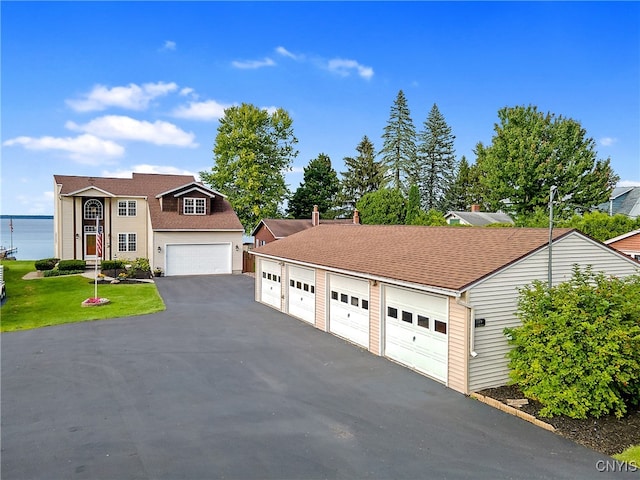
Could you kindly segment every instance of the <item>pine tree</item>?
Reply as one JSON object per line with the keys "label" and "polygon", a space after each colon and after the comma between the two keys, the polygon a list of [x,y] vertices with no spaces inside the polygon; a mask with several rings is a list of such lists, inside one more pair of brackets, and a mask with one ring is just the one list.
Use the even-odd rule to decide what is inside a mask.
{"label": "pine tree", "polygon": [[424,123],[424,129],[420,132],[418,137],[420,142],[418,149],[419,181],[423,208],[428,211],[435,208],[444,211],[447,207],[445,197],[454,179],[455,169],[455,161],[454,136],[450,127],[439,110],[435,103]]}
{"label": "pine tree", "polygon": [[325,154],[319,154],[317,158],[310,161],[307,167],[304,168],[304,174],[303,181],[294,193],[288,204],[288,216],[295,218],[311,218],[314,205],[317,205],[321,216],[326,216],[335,205],[336,195],[339,190],[339,182],[336,171],[332,167],[330,157]]}
{"label": "pine tree", "polygon": [[365,135],[359,144],[356,148],[358,155],[354,157],[345,157],[344,161],[347,171],[341,173],[342,178],[341,185],[341,190],[339,198],[339,205],[344,215],[350,216],[356,204],[364,194],[376,191],[385,186],[384,167],[381,162],[375,161],[375,152],[373,143]]}
{"label": "pine tree", "polygon": [[416,133],[404,93],[400,89],[391,109],[390,116],[382,136],[384,143],[381,151],[382,161],[387,168],[387,173],[393,188],[407,190],[409,184],[416,180],[417,171],[415,167],[416,159]]}
{"label": "pine tree", "polygon": [[467,211],[473,203],[478,203],[474,195],[477,190],[477,186],[475,185],[472,167],[469,166],[465,156],[462,156],[456,169],[456,175],[445,196],[445,207],[442,211]]}

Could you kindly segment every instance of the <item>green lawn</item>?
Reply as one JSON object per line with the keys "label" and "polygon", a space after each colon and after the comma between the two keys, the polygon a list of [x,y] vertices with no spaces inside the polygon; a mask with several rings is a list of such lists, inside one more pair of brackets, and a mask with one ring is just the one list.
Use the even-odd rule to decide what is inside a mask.
{"label": "green lawn", "polygon": [[4,261],[4,277],[7,293],[7,300],[0,310],[0,332],[29,329],[60,324],[146,314],[164,310],[165,306],[154,283],[98,285],[98,297],[109,298],[110,304],[97,307],[82,307],[81,303],[86,299],[94,296],[94,285],[92,280],[80,275],[64,276],[23,280],[24,275],[35,270],[34,261]]}
{"label": "green lawn", "polygon": [[640,469],[640,445],[630,447],[622,453],[615,455],[612,457],[618,460],[624,461]]}

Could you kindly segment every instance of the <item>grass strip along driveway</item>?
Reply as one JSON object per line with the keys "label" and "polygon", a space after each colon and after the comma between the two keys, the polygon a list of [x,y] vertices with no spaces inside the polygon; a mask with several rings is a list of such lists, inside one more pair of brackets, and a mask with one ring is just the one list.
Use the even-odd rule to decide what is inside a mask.
{"label": "grass strip along driveway", "polygon": [[95,307],[82,307],[81,303],[86,299],[94,296],[94,286],[93,281],[81,275],[62,276],[27,280],[23,279],[26,274],[35,271],[34,261],[2,261],[7,292],[7,298],[0,311],[1,320],[0,327],[1,332],[30,329],[60,324],[146,314],[164,310],[164,303],[153,283],[128,284],[103,284],[98,286],[98,296],[110,299],[110,304]]}

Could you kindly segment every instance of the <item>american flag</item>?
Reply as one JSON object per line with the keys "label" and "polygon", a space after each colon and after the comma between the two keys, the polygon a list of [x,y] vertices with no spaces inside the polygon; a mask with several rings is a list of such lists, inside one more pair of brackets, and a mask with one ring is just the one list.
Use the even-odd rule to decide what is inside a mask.
{"label": "american flag", "polygon": [[99,232],[96,235],[96,253],[98,257],[102,257],[102,248],[103,250],[102,241],[102,234],[103,233]]}

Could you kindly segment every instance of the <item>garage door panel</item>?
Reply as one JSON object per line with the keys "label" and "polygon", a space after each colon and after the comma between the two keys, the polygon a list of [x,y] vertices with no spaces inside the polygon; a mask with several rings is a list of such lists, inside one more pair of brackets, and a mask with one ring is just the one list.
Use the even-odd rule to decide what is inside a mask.
{"label": "garage door panel", "polygon": [[369,348],[369,286],[367,281],[360,280],[337,275],[329,275],[329,330],[333,333],[349,340],[365,348]]}
{"label": "garage door panel", "polygon": [[261,273],[260,277],[261,287],[261,301],[278,309],[279,311],[281,308],[281,270],[280,266],[277,262],[273,262],[262,260],[260,267]]}
{"label": "garage door panel", "polygon": [[310,323],[315,323],[315,271],[299,267],[289,266],[288,271],[289,282],[288,291],[288,313]]}
{"label": "garage door panel", "polygon": [[391,287],[386,287],[385,292],[385,355],[408,366],[439,380],[446,382],[447,376],[448,340],[447,335],[447,299],[426,293]]}
{"label": "garage door panel", "polygon": [[231,248],[231,244],[226,243],[224,244],[180,244],[166,245],[166,276],[187,275],[220,274],[228,274],[232,273],[231,259],[232,259]]}

